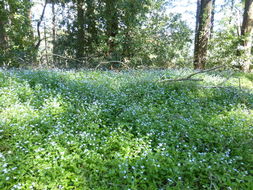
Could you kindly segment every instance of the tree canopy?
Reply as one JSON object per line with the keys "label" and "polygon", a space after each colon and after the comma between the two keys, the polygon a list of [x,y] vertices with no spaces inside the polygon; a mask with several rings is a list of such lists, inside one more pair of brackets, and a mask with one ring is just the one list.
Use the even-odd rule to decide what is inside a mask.
{"label": "tree canopy", "polygon": [[[41,0],[8,0],[0,2],[0,48],[1,54],[0,65],[7,67],[20,67],[30,65],[40,65],[57,67],[80,68],[78,67],[93,68],[103,65],[109,69],[112,65],[118,67],[127,66],[127,68],[146,67],[158,67],[162,68],[179,67],[193,67],[199,69],[225,64],[231,67],[237,67],[246,72],[250,71],[251,59],[251,44],[252,34],[251,30],[252,24],[251,19],[252,5],[251,1],[227,1],[215,3],[215,0],[196,0],[194,8],[189,11],[196,17],[196,28],[184,18],[188,13],[172,12],[175,1],[169,0],[123,0]],[[184,1],[180,6],[188,6],[191,2]],[[225,16],[218,20],[216,16],[224,13]],[[109,64],[100,64],[105,62]]]}

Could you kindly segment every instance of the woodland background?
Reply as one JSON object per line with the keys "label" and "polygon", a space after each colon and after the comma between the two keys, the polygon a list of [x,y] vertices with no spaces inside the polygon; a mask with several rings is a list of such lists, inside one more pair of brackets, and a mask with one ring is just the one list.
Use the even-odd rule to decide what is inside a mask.
{"label": "woodland background", "polygon": [[[206,67],[212,67],[218,65],[226,65],[248,71],[250,66],[242,67],[247,62],[251,62],[251,53],[245,53],[251,44],[251,24],[247,24],[247,19],[252,19],[250,15],[245,14],[249,9],[252,13],[252,1],[227,0],[218,2],[214,0],[182,1],[182,6],[195,5],[195,10],[189,10],[191,15],[196,15],[196,28],[191,21],[185,19],[184,14],[171,11],[176,1],[170,0],[82,0],[47,0],[43,1],[21,0],[5,0],[0,2],[0,49],[1,53],[0,65],[6,67],[22,67],[33,66],[67,68],[144,68],[148,67],[165,68],[192,67],[200,69]],[[30,11],[40,3],[42,8],[36,9],[36,13]],[[221,14],[222,18],[218,19]]]}

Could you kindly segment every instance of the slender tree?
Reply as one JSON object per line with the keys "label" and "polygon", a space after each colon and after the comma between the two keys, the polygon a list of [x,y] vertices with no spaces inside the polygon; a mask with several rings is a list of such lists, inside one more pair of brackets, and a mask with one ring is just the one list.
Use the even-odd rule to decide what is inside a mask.
{"label": "slender tree", "polygon": [[98,33],[96,25],[96,17],[95,13],[96,5],[96,1],[94,0],[86,0],[86,6],[87,6],[85,14],[85,22],[87,26],[87,45],[88,51],[89,53],[93,53],[95,50],[94,51],[94,46],[98,41]]}
{"label": "slender tree", "polygon": [[242,41],[241,44],[243,46],[243,50],[241,54],[242,57],[243,55],[244,60],[242,64],[241,63],[241,68],[244,72],[248,72],[250,71],[251,59],[252,38],[253,28],[253,0],[245,0],[245,5],[243,18],[243,22],[241,30]]}
{"label": "slender tree", "polygon": [[42,40],[41,37],[40,27],[42,22],[44,18],[45,12],[48,2],[48,0],[45,0],[44,7],[43,5],[42,13],[41,13],[39,21],[37,23],[37,30],[38,40],[35,46],[36,49],[38,50]]}
{"label": "slender tree", "polygon": [[213,4],[213,0],[198,0],[197,7],[196,26],[195,46],[194,53],[194,69],[204,69],[206,64],[208,42],[210,38],[211,22],[211,16]]}
{"label": "slender tree", "polygon": [[[55,50],[56,36],[56,18],[55,7],[55,3],[56,2],[52,1],[52,41],[53,49],[53,53],[54,55],[56,51]],[[55,62],[55,59],[54,60]]]}
{"label": "slender tree", "polygon": [[84,0],[77,0],[77,35],[76,52],[76,58],[78,59],[82,59],[84,57],[85,47],[85,22],[84,17],[85,13],[84,6]]}
{"label": "slender tree", "polygon": [[7,22],[7,18],[5,9],[5,5],[3,1],[1,1],[0,4],[0,50],[4,51],[7,46],[7,36],[5,28],[5,26]]}
{"label": "slender tree", "polygon": [[215,12],[215,8],[216,0],[213,0],[213,6],[211,14],[211,25],[210,34],[210,38],[212,38],[212,35],[214,31],[214,22]]}
{"label": "slender tree", "polygon": [[106,34],[108,39],[107,40],[108,50],[107,55],[112,55],[115,51],[116,42],[115,44],[115,38],[117,35],[119,31],[119,19],[117,7],[117,1],[113,0],[105,0],[105,8],[106,26]]}

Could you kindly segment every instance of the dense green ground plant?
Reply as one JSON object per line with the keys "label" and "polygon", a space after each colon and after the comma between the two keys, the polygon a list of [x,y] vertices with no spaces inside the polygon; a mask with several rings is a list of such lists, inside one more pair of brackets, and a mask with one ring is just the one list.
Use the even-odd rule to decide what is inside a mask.
{"label": "dense green ground plant", "polygon": [[[113,72],[87,71],[70,71],[12,70],[8,71],[0,70],[0,189],[113,189],[253,189],[253,183],[253,130],[253,107],[252,74],[238,74],[225,83],[225,88],[207,88],[202,86],[211,86],[219,84],[229,76],[227,72],[198,75],[206,81],[197,84],[192,82],[176,83],[157,83],[158,79],[165,76],[171,78],[188,74],[190,71],[175,70],[163,71],[130,71],[117,73]],[[242,90],[238,86],[238,78],[240,78]]]}

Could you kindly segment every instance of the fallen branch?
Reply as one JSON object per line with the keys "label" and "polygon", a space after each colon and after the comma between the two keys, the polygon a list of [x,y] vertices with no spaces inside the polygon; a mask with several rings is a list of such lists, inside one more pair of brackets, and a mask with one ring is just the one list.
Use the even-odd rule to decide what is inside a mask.
{"label": "fallen branch", "polygon": [[210,69],[204,70],[199,71],[191,74],[185,77],[177,79],[165,79],[161,81],[158,82],[171,82],[186,81],[203,81],[203,79],[192,79],[192,77],[198,74],[204,73],[219,69],[225,67],[224,65],[216,67]]}
{"label": "fallen branch", "polygon": [[225,67],[223,64],[222,66],[218,66],[210,69],[205,70],[201,70],[192,74],[191,74],[185,78],[189,78],[188,79],[198,74],[203,73],[209,72],[215,70]]}
{"label": "fallen branch", "polygon": [[209,88],[207,89],[214,88],[221,88],[228,89],[233,87],[229,86],[199,86],[197,87],[204,88]]}
{"label": "fallen branch", "polygon": [[203,81],[203,79],[197,79],[185,78],[182,78],[178,79],[165,79],[161,81],[158,82],[172,82],[185,81]]}

